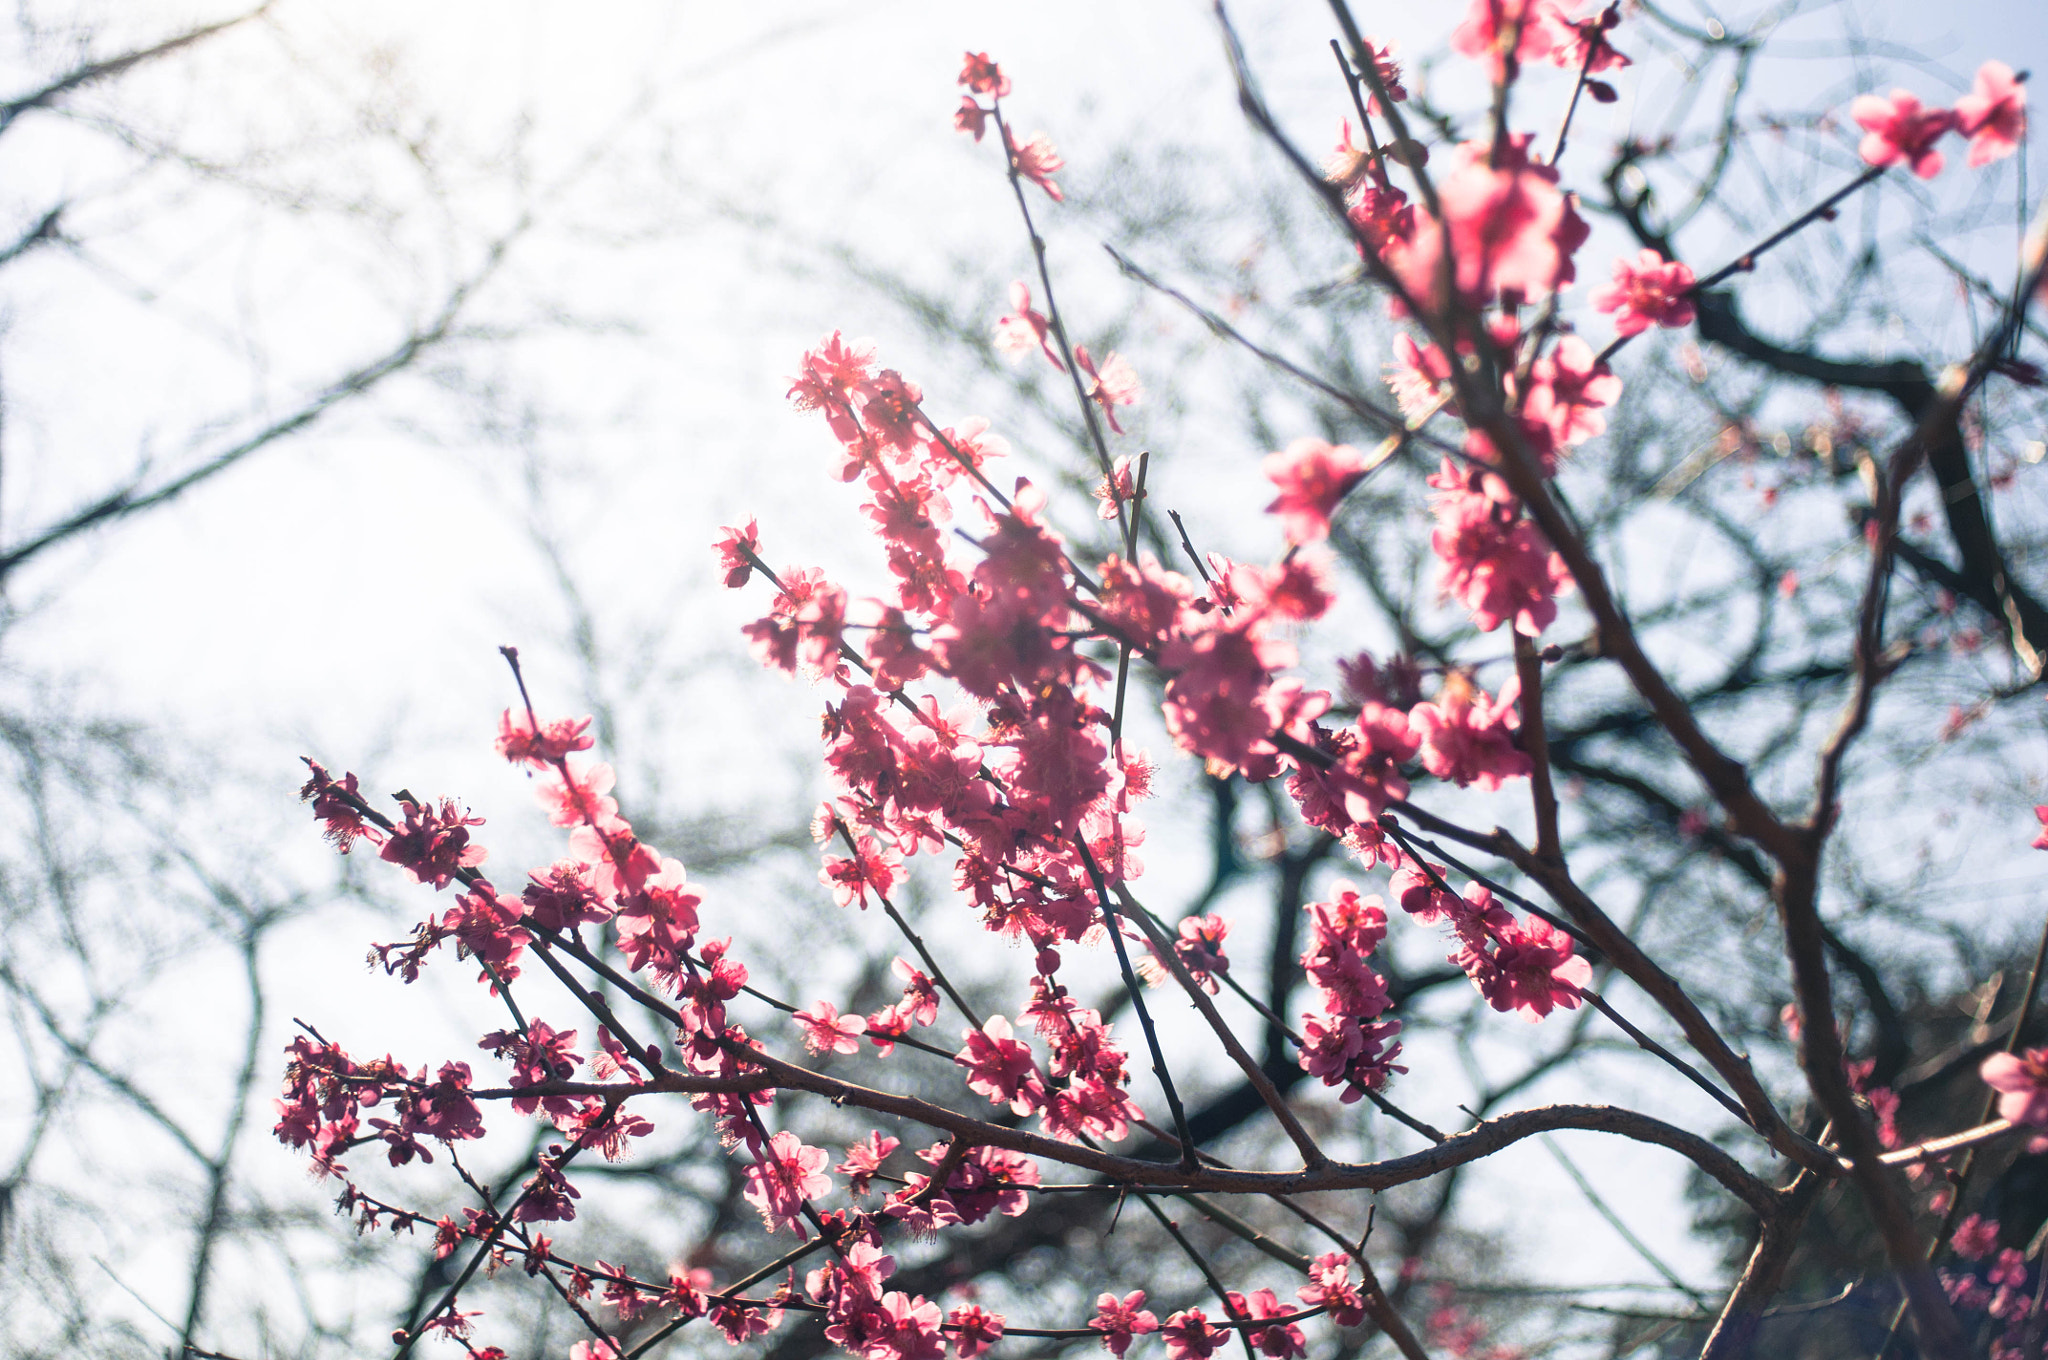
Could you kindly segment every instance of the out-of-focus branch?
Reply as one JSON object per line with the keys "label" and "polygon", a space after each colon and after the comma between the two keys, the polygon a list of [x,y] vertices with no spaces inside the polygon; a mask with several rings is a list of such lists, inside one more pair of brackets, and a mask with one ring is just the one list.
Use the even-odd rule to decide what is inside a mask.
{"label": "out-of-focus branch", "polygon": [[79,66],[41,88],[0,103],[0,134],[4,134],[18,118],[31,111],[49,108],[71,92],[120,75],[134,68],[169,55],[261,16],[274,6],[275,0],[264,0],[263,4],[238,16],[196,28],[150,46]]}
{"label": "out-of-focus branch", "polygon": [[479,267],[452,290],[435,316],[380,355],[321,389],[292,412],[175,476],[152,483],[146,472],[0,552],[0,587],[16,569],[45,551],[98,528],[161,507],[271,445],[316,423],[334,408],[375,389],[388,378],[411,367],[421,356],[451,338],[474,295],[497,273],[512,246],[533,225],[531,217],[524,217],[491,245]]}

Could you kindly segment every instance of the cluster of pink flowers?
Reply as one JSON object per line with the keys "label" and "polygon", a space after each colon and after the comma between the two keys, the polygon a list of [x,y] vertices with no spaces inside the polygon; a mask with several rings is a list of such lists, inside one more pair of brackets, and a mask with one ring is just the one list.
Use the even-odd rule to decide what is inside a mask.
{"label": "cluster of pink flowers", "polygon": [[1894,90],[1890,96],[1863,95],[1851,102],[1851,117],[1865,132],[1858,149],[1866,164],[1879,168],[1904,163],[1920,178],[1932,178],[1942,170],[1946,158],[1937,144],[1950,132],[1970,140],[1969,166],[1977,168],[2014,154],[2025,125],[2025,92],[2022,80],[2006,63],[1987,60],[1977,72],[1971,93],[1959,98],[1952,108],[1927,108],[1909,90]]}
{"label": "cluster of pink flowers", "polygon": [[[855,488],[888,585],[865,596],[811,568],[768,569],[754,519],[715,540],[716,571],[729,589],[767,580],[768,611],[742,629],[757,660],[824,688],[820,886],[838,906],[890,915],[920,856],[934,857],[990,933],[1028,944],[1031,973],[1009,1015],[968,1016],[952,1064],[997,1122],[934,1121],[948,1136],[914,1154],[929,1171],[887,1170],[903,1143],[875,1128],[833,1157],[762,1118],[789,1066],[728,1015],[750,980],[726,939],[704,939],[704,903],[679,862],[643,842],[620,812],[610,765],[588,762],[590,719],[542,721],[530,704],[500,719],[498,753],[529,776],[568,853],[531,873],[516,896],[493,887],[466,808],[403,797],[396,821],[370,808],[354,776],[313,767],[303,793],[339,850],[360,842],[454,904],[372,955],[408,983],[451,941],[514,1017],[477,1047],[510,1071],[504,1089],[478,1089],[468,1063],[358,1062],[316,1034],[293,1041],[275,1134],[336,1177],[350,1148],[380,1141],[393,1167],[484,1134],[481,1100],[498,1099],[560,1132],[512,1203],[431,1222],[344,1188],[363,1220],[433,1227],[437,1256],[469,1240],[536,1275],[559,1261],[532,1226],[576,1217],[570,1163],[587,1149],[615,1159],[653,1127],[625,1102],[657,1090],[683,1091],[745,1162],[742,1191],[768,1232],[816,1238],[828,1261],[762,1299],[717,1293],[701,1270],[642,1282],[603,1262],[571,1268],[569,1297],[599,1292],[627,1320],[654,1310],[712,1322],[735,1344],[775,1327],[786,1308],[823,1311],[829,1339],[866,1360],[973,1360],[1014,1330],[1002,1314],[891,1290],[887,1232],[931,1233],[1025,1211],[1042,1182],[1038,1161],[1128,1139],[1142,1121],[1128,1056],[1100,1011],[1079,1004],[1060,978],[1064,952],[1134,941],[1154,985],[1178,978],[1201,1006],[1232,979],[1226,916],[1154,922],[1132,898],[1154,765],[1125,742],[1117,661],[1149,663],[1162,679],[1161,717],[1170,739],[1216,775],[1284,782],[1304,821],[1340,840],[1419,925],[1446,927],[1448,955],[1492,1009],[1537,1021],[1583,1001],[1593,973],[1568,931],[1534,909],[1519,917],[1476,880],[1458,894],[1389,817],[1423,777],[1490,792],[1530,775],[1519,674],[1490,694],[1466,668],[1442,666],[1429,698],[1413,665],[1358,656],[1343,666],[1349,709],[1297,674],[1296,636],[1335,604],[1329,548],[1346,497],[1385,459],[1307,436],[1264,458],[1279,549],[1271,566],[1207,556],[1193,581],[1148,555],[1082,561],[1052,526],[1044,491],[1019,477],[1004,492],[988,471],[1009,449],[978,417],[941,427],[917,385],[836,331],[803,355],[788,396],[831,433],[830,474]],[[1433,208],[1418,210],[1347,126],[1331,166],[1363,254],[1430,338],[1398,337],[1389,382],[1411,427],[1447,412],[1468,428],[1428,482],[1444,589],[1478,630],[1540,636],[1571,578],[1519,496],[1602,430],[1622,383],[1582,339],[1522,311],[1573,283],[1588,225],[1524,135],[1455,147],[1435,165]],[[1305,1015],[1297,1062],[1347,1103],[1378,1095],[1405,1068],[1386,978],[1372,964],[1388,933],[1387,901],[1341,879],[1313,903],[1300,964],[1321,1005]],[[2009,153],[2024,121],[2024,96],[2010,70],[1990,62],[1954,110],[1923,110],[1907,95],[1857,101],[1867,161],[1933,174],[1948,131],[1972,138],[1972,165]],[[1223,1321],[1190,1307],[1158,1319],[1141,1291],[1101,1294],[1090,1328],[1114,1357],[1155,1331],[1173,1360],[1207,1360],[1236,1332],[1270,1360],[1304,1356],[1303,1313],[1262,1290],[1222,1290]],[[1475,0],[1453,43],[1503,81],[1537,60],[1589,75],[1627,63],[1606,41],[1619,7],[1574,20],[1552,0]],[[868,1014],[773,1001],[808,1055],[879,1060],[904,1047],[950,1056],[928,1039],[945,1000],[969,1010],[915,934],[919,963],[895,959],[901,996]],[[671,1022],[678,1068],[626,1035],[600,999],[593,1046],[511,1002],[523,962],[592,961],[607,932],[640,1001]],[[1040,354],[1074,382],[1093,433],[1140,398],[1138,376],[1119,354],[1095,360],[1018,282],[995,329],[998,350]],[[955,124],[978,140],[997,122],[1008,176],[1059,199],[1060,156],[1042,135],[1018,142],[1002,115],[1011,82],[985,54],[967,55]],[[1593,298],[1623,337],[1695,320],[1692,271],[1644,250]],[[1296,1297],[1346,1328],[1363,1322],[1376,1289],[1361,1249],[1318,1257]],[[2005,1120],[2048,1129],[2048,1050],[1986,1060]],[[2009,1250],[1948,1288],[1959,1304],[2024,1321],[2026,1264]],[[1100,519],[1143,513],[1142,473],[1101,441]],[[1450,1355],[1477,1354],[1478,1324],[1444,1300],[1429,1330]],[[1408,97],[1390,53],[1373,45],[1374,118]],[[1868,1084],[1868,1064],[1849,1073],[1894,1146],[1898,1097]],[[1955,1236],[1964,1261],[1990,1258],[1997,1230],[1972,1217]],[[466,1337],[453,1299],[424,1326]],[[578,1346],[578,1360],[614,1360],[603,1340]],[[1013,1130],[1030,1118],[1053,1144]]]}

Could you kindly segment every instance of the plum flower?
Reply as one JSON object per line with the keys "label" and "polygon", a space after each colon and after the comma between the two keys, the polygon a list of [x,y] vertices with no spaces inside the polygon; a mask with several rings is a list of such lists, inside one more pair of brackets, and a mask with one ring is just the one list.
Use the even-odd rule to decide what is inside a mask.
{"label": "plum flower", "polygon": [[1087,396],[1100,407],[1112,431],[1119,434],[1124,432],[1115,415],[1115,406],[1135,405],[1142,395],[1142,387],[1134,368],[1121,356],[1112,350],[1102,362],[1099,371],[1085,346],[1076,346],[1074,353],[1076,366],[1088,377]]}
{"label": "plum flower", "polygon": [[1999,1053],[1986,1058],[1980,1067],[1980,1077],[2001,1094],[1998,1107],[2000,1117],[2014,1124],[2048,1128],[2048,1049],[2036,1048],[2019,1054]]}
{"label": "plum flower", "polygon": [[1044,1104],[1045,1090],[1028,1044],[1014,1039],[1011,1024],[1001,1015],[990,1016],[980,1029],[965,1030],[966,1047],[953,1057],[955,1062],[969,1071],[968,1088],[987,1096],[994,1105],[1007,1103],[1015,1114],[1026,1117]]}
{"label": "plum flower", "polygon": [[1142,1307],[1147,1297],[1143,1290],[1134,1290],[1119,1300],[1113,1292],[1099,1295],[1097,1315],[1086,1324],[1101,1333],[1105,1349],[1120,1360],[1136,1336],[1157,1331],[1159,1326],[1156,1315]]}
{"label": "plum flower", "polygon": [[993,345],[998,352],[1008,355],[1027,353],[1034,347],[1040,348],[1055,369],[1064,372],[1065,366],[1053,345],[1050,322],[1046,316],[1033,309],[1031,291],[1022,280],[1012,282],[1009,293],[1011,312],[1000,316],[996,324]]}
{"label": "plum flower", "polygon": [[1321,439],[1306,437],[1292,441],[1285,450],[1266,455],[1261,467],[1264,474],[1281,493],[1265,509],[1280,518],[1287,541],[1297,545],[1321,540],[1329,536],[1331,514],[1342,499],[1364,477],[1367,467],[1363,456],[1349,445],[1332,445]]}
{"label": "plum flower", "polygon": [[1690,325],[1696,318],[1696,307],[1690,294],[1696,278],[1690,267],[1680,262],[1668,262],[1656,249],[1644,248],[1633,262],[1623,256],[1614,262],[1613,281],[1592,292],[1590,300],[1598,312],[1614,312],[1617,335],[1631,337],[1654,325],[1669,328],[1680,328]]}
{"label": "plum flower", "polygon": [[1020,146],[1006,128],[1004,134],[1009,149],[1012,167],[1017,175],[1039,186],[1056,202],[1063,201],[1063,193],[1052,177],[1066,165],[1045,133],[1035,133]]}
{"label": "plum flower", "polygon": [[794,1012],[791,1018],[799,1024],[806,1049],[814,1054],[827,1052],[854,1053],[861,1049],[860,1038],[867,1032],[867,1021],[858,1014],[841,1015],[832,1003],[820,1000],[807,1009]]}
{"label": "plum flower", "polygon": [[2010,66],[1994,59],[1979,66],[1971,92],[1957,99],[1954,107],[1955,131],[1970,139],[1969,167],[1978,168],[2014,153],[2025,127],[2025,90]]}
{"label": "plum flower", "polygon": [[832,1160],[825,1149],[805,1146],[794,1132],[777,1132],[759,1154],[759,1159],[745,1171],[745,1198],[758,1209],[769,1232],[774,1232],[785,1226],[796,1227],[803,1203],[831,1192],[832,1178],[823,1170]]}
{"label": "plum flower", "polygon": [[1945,161],[1942,153],[1934,148],[1942,136],[1954,126],[1955,114],[1949,109],[1925,109],[1915,94],[1896,88],[1889,99],[1874,95],[1861,95],[1851,103],[1851,115],[1866,134],[1859,144],[1859,154],[1868,165],[1881,168],[1905,161],[1916,176],[1927,180],[1939,173]]}

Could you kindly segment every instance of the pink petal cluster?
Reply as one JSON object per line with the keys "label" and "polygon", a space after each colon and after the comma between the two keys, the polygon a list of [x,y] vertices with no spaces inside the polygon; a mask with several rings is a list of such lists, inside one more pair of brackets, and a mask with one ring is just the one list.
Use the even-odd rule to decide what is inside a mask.
{"label": "pink petal cluster", "polygon": [[1300,959],[1306,976],[1320,991],[1323,1013],[1306,1013],[1300,1066],[1328,1086],[1342,1088],[1341,1100],[1348,1104],[1384,1087],[1392,1073],[1406,1070],[1395,1063],[1402,1046],[1393,1040],[1402,1023],[1378,1020],[1391,1004],[1384,980],[1366,961],[1385,939],[1387,919],[1380,897],[1363,897],[1349,881],[1337,880],[1331,901],[1308,903],[1312,936]]}
{"label": "pink petal cluster", "polygon": [[[1438,314],[1451,304],[1476,310],[1506,298],[1525,300],[1546,297],[1577,278],[1573,257],[1591,231],[1560,187],[1557,170],[1528,160],[1526,138],[1517,138],[1506,155],[1494,157],[1489,144],[1472,142],[1455,147],[1435,181],[1442,216],[1417,213],[1412,234],[1388,238],[1380,254],[1412,301]],[[1447,298],[1442,287],[1447,269],[1453,294]]]}
{"label": "pink petal cluster", "polygon": [[1519,728],[1519,677],[1511,677],[1496,698],[1490,697],[1461,672],[1451,672],[1434,701],[1417,704],[1409,713],[1410,723],[1420,739],[1422,761],[1431,774],[1462,786],[1475,784],[1488,791],[1497,790],[1508,779],[1528,777],[1533,769],[1529,757],[1518,748],[1514,734]]}
{"label": "pink petal cluster", "polygon": [[1428,484],[1437,491],[1432,504],[1438,525],[1431,544],[1445,568],[1444,593],[1464,605],[1481,631],[1490,631],[1509,621],[1524,636],[1537,637],[1556,617],[1555,595],[1570,582],[1563,563],[1495,477],[1478,470],[1462,475],[1447,458]]}
{"label": "pink petal cluster", "polygon": [[1667,262],[1658,251],[1645,247],[1633,261],[1623,256],[1614,262],[1612,282],[1592,292],[1590,300],[1597,311],[1615,313],[1615,328],[1619,336],[1634,336],[1653,325],[1679,329],[1692,324],[1698,314],[1691,293],[1696,278],[1690,267],[1681,262]]}
{"label": "pink petal cluster", "polygon": [[1286,541],[1298,545],[1322,540],[1329,536],[1331,516],[1337,506],[1366,473],[1365,459],[1349,445],[1332,445],[1318,438],[1306,437],[1292,441],[1285,450],[1269,454],[1262,461],[1262,471],[1280,493],[1265,509],[1280,518]]}
{"label": "pink petal cluster", "polygon": [[1403,910],[1422,923],[1449,923],[1455,943],[1449,959],[1463,970],[1494,1010],[1519,1011],[1533,1024],[1557,1009],[1573,1010],[1581,1003],[1581,989],[1591,983],[1591,965],[1574,951],[1571,936],[1535,915],[1520,920],[1495,900],[1490,890],[1478,883],[1470,884],[1462,898],[1443,889],[1444,867],[1404,860],[1392,876],[1391,889]]}
{"label": "pink petal cluster", "polygon": [[1895,89],[1889,98],[1875,95],[1860,95],[1851,103],[1851,118],[1866,131],[1859,145],[1859,153],[1865,162],[1875,167],[1887,167],[1904,161],[1916,176],[1925,179],[1938,174],[1944,163],[1943,153],[1935,147],[1943,135],[1955,128],[1955,113],[1948,109],[1926,109],[1911,91]]}
{"label": "pink petal cluster", "polygon": [[1956,132],[1970,139],[1969,165],[1976,169],[2015,153],[2026,124],[2025,88],[2008,64],[1994,60],[1984,62],[1976,73],[1971,92],[1957,99],[1953,109]]}
{"label": "pink petal cluster", "polygon": [[2012,1123],[2048,1129],[2048,1049],[2038,1048],[2016,1053],[1998,1053],[1984,1059],[1979,1069],[1981,1078],[1999,1094],[1998,1116]]}

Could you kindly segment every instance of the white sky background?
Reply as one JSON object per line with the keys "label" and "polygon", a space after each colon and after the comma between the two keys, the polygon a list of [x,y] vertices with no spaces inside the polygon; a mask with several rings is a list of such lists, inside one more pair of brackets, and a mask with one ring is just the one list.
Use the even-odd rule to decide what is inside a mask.
{"label": "white sky background", "polygon": [[[781,395],[799,352],[831,328],[874,337],[950,419],[979,411],[971,366],[937,354],[901,311],[833,270],[826,249],[843,243],[937,290],[992,291],[1022,269],[1024,248],[994,156],[949,129],[960,51],[990,50],[1018,84],[1009,106],[1022,132],[1046,128],[1070,162],[1069,186],[1098,186],[1111,153],[1167,141],[1205,146],[1233,174],[1253,157],[1204,7],[1180,3],[801,5],[299,4],[286,0],[275,21],[302,63],[280,70],[275,37],[236,37],[111,89],[123,109],[145,98],[178,137],[226,152],[321,127],[365,99],[438,152],[430,174],[397,154],[293,154],[265,181],[406,206],[372,231],[314,201],[293,213],[251,210],[237,191],[194,194],[159,217],[145,186],[76,226],[89,251],[11,266],[0,279],[7,402],[0,542],[70,504],[150,444],[172,461],[193,422],[291,395],[383,348],[517,210],[494,149],[518,146],[541,218],[477,307],[477,321],[534,328],[468,370],[466,397],[409,377],[163,511],[47,556],[17,580],[1,661],[10,684],[52,683],[82,704],[163,725],[182,752],[256,788],[226,802],[250,822],[216,828],[223,840],[262,836],[296,790],[300,752],[363,771],[372,786],[458,793],[508,828],[501,869],[553,854],[487,741],[510,690],[496,644],[521,645],[544,713],[587,707],[564,645],[566,611],[527,530],[537,510],[590,602],[627,725],[616,760],[627,780],[663,768],[662,809],[682,815],[758,798],[786,817],[808,790],[785,751],[809,757],[819,696],[755,674],[734,628],[766,604],[716,591],[707,544],[718,524],[757,514],[771,561],[871,563],[850,547],[848,499],[826,479],[823,426],[788,412]],[[285,964],[306,978],[283,1011],[349,1013],[349,1048],[398,1046],[422,1024],[474,1025],[359,972],[364,912],[295,927]],[[1985,56],[2048,71],[2048,27],[2033,4],[1849,5],[1871,33],[1967,75]],[[1305,145],[1319,151],[1343,111],[1319,7],[1236,7],[1269,94]],[[1531,1144],[1515,1193],[1495,1196],[1502,1228],[1526,1241],[1567,1213],[1581,1250],[1534,1271],[1551,1279],[1642,1278],[1645,1272]],[[1185,432],[1186,471],[1161,458],[1157,482],[1247,556],[1271,547],[1239,510],[1260,496],[1255,455],[1235,427]],[[1709,1253],[1685,1241],[1670,1160],[1628,1146],[1576,1144],[1620,1184],[1647,1184],[1631,1224],[1690,1277],[1711,1283]],[[103,184],[111,166],[63,129],[0,144],[5,202],[27,206]],[[1042,209],[1070,322],[1083,337],[1113,326],[1133,296],[1106,278],[1093,237]],[[146,1015],[177,1017],[147,1040],[165,1053],[204,1053],[210,959],[196,960]],[[1368,31],[1426,50],[1453,6],[1358,7]],[[1629,112],[1644,65],[1620,76],[1621,104],[1581,115],[1574,147],[1592,166]],[[1829,63],[1824,88],[1803,87],[1790,64],[1772,69],[1790,111],[1866,89]],[[174,6],[104,6],[109,35],[170,28]],[[182,1295],[141,1253],[127,1281],[169,1312]],[[1194,875],[1159,852],[1150,883],[1167,903]],[[318,872],[320,848],[309,830],[274,853]],[[247,1146],[265,1175],[289,1164],[259,1129]],[[1581,256],[1583,289],[1606,274],[1602,236]],[[1956,92],[1919,74],[1902,80],[1934,102]],[[1089,508],[1070,498],[1062,520],[1084,528]],[[667,629],[637,661],[636,638]],[[1935,191],[1960,193],[1958,164]],[[534,327],[551,310],[578,324]]]}

